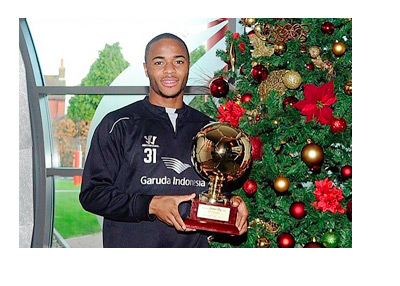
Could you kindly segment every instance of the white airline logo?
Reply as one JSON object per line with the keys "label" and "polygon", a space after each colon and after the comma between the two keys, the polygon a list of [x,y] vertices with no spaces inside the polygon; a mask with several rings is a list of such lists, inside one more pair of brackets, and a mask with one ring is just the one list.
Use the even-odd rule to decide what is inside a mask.
{"label": "white airline logo", "polygon": [[161,157],[161,158],[168,169],[172,169],[173,170],[177,173],[180,174],[186,170],[187,169],[191,167],[189,164],[186,164],[175,158],[167,157]]}

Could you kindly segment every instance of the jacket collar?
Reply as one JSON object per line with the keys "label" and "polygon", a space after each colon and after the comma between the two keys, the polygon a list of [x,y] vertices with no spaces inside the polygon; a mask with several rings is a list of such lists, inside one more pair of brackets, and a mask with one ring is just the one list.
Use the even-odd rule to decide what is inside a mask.
{"label": "jacket collar", "polygon": [[[143,99],[143,103],[146,108],[150,111],[155,114],[162,115],[160,116],[166,115],[166,112],[165,107],[158,106],[151,104],[149,100],[149,96],[148,95]],[[175,112],[182,116],[186,114],[188,109],[187,105],[183,102],[183,106],[179,109],[175,109],[177,110]]]}

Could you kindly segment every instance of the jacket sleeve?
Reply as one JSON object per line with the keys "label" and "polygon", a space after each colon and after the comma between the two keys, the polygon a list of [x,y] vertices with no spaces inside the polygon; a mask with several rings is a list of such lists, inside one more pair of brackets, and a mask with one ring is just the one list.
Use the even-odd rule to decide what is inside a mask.
{"label": "jacket sleeve", "polygon": [[155,220],[155,216],[149,214],[149,204],[153,197],[152,195],[138,194],[139,193],[130,194],[118,188],[115,184],[123,159],[123,123],[110,124],[106,116],[96,129],[92,138],[90,149],[87,156],[83,173],[81,192],[79,196],[80,203],[85,210],[104,217],[111,220],[133,222]]}

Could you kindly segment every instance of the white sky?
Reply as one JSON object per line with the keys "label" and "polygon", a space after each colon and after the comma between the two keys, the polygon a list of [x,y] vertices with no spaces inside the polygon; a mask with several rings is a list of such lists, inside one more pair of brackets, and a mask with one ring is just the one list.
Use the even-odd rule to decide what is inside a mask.
{"label": "white sky", "polygon": [[98,52],[104,48],[106,43],[110,45],[119,41],[124,58],[132,65],[142,69],[145,45],[155,36],[164,32],[169,32],[174,33],[183,38],[183,40],[189,36],[198,33],[207,29],[207,23],[211,20],[206,18],[198,19],[169,19],[157,18],[149,20],[134,18],[104,19],[42,18],[27,18],[28,22],[38,55],[43,75],[57,75],[61,63],[61,59],[64,59],[64,66],[66,69],[66,85],[69,86],[79,85],[81,81],[88,73],[91,65],[98,57]]}

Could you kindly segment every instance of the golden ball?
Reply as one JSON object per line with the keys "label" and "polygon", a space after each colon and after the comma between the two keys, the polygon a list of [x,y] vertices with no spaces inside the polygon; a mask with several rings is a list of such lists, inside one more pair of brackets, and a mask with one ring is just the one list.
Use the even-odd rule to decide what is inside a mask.
{"label": "golden ball", "polygon": [[254,31],[258,33],[262,33],[263,31],[262,27],[260,27],[262,26],[258,24],[254,27]]}
{"label": "golden ball", "polygon": [[316,144],[312,143],[309,143],[305,146],[304,146],[301,152],[301,158],[304,163],[308,166],[311,167],[321,165],[324,159],[324,153],[322,147]]}
{"label": "golden ball", "polygon": [[344,87],[344,92],[348,95],[352,95],[352,81],[349,81]]}
{"label": "golden ball", "polygon": [[300,74],[296,71],[295,70],[291,70],[291,71],[286,72],[282,79],[285,86],[289,89],[296,89],[300,86],[302,82],[302,78]]}
{"label": "golden ball", "polygon": [[340,42],[337,42],[333,44],[332,48],[332,52],[337,56],[341,56],[345,53],[346,49],[346,47],[344,43]]}
{"label": "golden ball", "polygon": [[245,23],[249,26],[251,26],[255,24],[256,23],[256,19],[254,18],[246,18]]}
{"label": "golden ball", "polygon": [[279,42],[274,45],[274,52],[276,55],[280,55],[284,54],[287,49],[287,46],[285,42]]}
{"label": "golden ball", "polygon": [[290,185],[290,181],[285,177],[281,175],[282,176],[278,176],[274,181],[274,188],[277,192],[281,192],[281,193],[285,192],[289,189]]}

